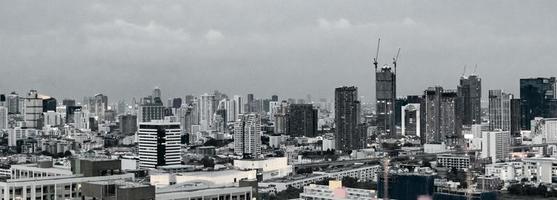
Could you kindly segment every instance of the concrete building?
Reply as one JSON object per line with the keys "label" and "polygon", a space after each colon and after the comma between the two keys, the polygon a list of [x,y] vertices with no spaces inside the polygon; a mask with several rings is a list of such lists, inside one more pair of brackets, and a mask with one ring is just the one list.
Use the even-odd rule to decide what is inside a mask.
{"label": "concrete building", "polygon": [[155,200],[155,187],[148,185],[127,181],[96,181],[94,182],[86,182],[81,185],[82,197],[83,200],[108,199],[121,200]]}
{"label": "concrete building", "polygon": [[381,134],[393,135],[396,134],[395,121],[395,111],[396,89],[396,62],[394,65],[394,70],[389,66],[385,65],[378,70],[377,63],[375,63],[376,86],[376,103],[377,125],[378,132]]}
{"label": "concrete building", "polygon": [[30,91],[25,99],[24,103],[25,107],[24,112],[25,123],[25,127],[30,128],[38,129],[42,128],[42,120],[43,106],[42,104],[43,102],[38,93],[36,90],[30,90]]}
{"label": "concrete building", "polygon": [[441,87],[430,87],[425,92],[424,108],[424,120],[425,124],[423,136],[424,143],[434,143],[438,144],[443,142],[451,146],[459,143],[462,138],[461,129],[462,125],[461,114],[456,114],[460,112],[457,93],[455,91],[445,90]]}
{"label": "concrete building", "polygon": [[481,97],[482,93],[481,86],[481,79],[476,75],[470,75],[468,76],[463,76],[460,80],[460,84],[457,89],[460,100],[459,102],[461,106],[460,106],[462,113],[462,125],[468,125],[477,124],[481,123]]}
{"label": "concrete building", "polygon": [[[357,87],[351,86],[353,87],[341,87],[335,89],[335,134],[336,150],[347,151],[364,148],[365,144],[365,137],[358,129],[358,125],[360,122],[360,117],[361,107],[360,102],[358,99]],[[394,123],[393,119],[392,123]]]}
{"label": "concrete building", "polygon": [[511,131],[511,99],[514,97],[510,94],[506,93],[501,90],[489,90],[489,112],[488,110],[489,118],[489,130],[494,131],[494,130]]}
{"label": "concrete building", "polygon": [[1,130],[9,128],[8,119],[8,115],[9,111],[8,107],[2,106],[0,106],[0,130]]}
{"label": "concrete building", "polygon": [[257,158],[261,153],[261,120],[260,115],[251,113],[241,115],[238,120],[234,124],[234,153],[238,155],[248,155],[248,157]]}
{"label": "concrete building", "polygon": [[531,126],[532,130],[530,135],[532,140],[532,143],[536,144],[555,143],[557,142],[557,118],[533,118],[535,119],[531,121]]}
{"label": "concrete building", "polygon": [[267,180],[275,178],[279,178],[287,176],[291,174],[293,170],[291,165],[288,166],[287,157],[274,157],[276,158],[256,159],[252,159],[234,160],[233,164],[235,168],[242,170],[257,170],[262,176],[262,180]]}
{"label": "concrete building", "polygon": [[418,103],[412,103],[401,107],[401,125],[402,135],[406,135],[415,136],[421,137],[421,118],[420,114],[421,114],[420,104]]}
{"label": "concrete building", "polygon": [[142,168],[152,169],[158,166],[181,164],[181,139],[180,124],[176,122],[154,121],[149,122],[143,122],[139,124],[138,137],[139,149],[139,167]]}
{"label": "concrete building", "polygon": [[126,114],[124,115],[120,115],[119,118],[119,124],[120,132],[125,135],[135,135],[135,134],[137,131],[137,117],[136,115]]}
{"label": "concrete building", "polygon": [[199,124],[201,125],[201,130],[212,130],[213,122],[213,115],[215,112],[216,105],[215,104],[215,95],[204,94],[200,96],[199,112],[200,112]]}
{"label": "concrete building", "polygon": [[492,162],[494,163],[501,160],[504,160],[510,157],[509,155],[510,151],[510,139],[511,139],[509,131],[490,131],[488,132],[484,132],[482,138],[482,145],[481,158],[491,158]]}
{"label": "concrete building", "polygon": [[454,168],[459,169],[467,169],[471,167],[471,165],[470,156],[465,155],[449,154],[439,154],[441,155],[437,155],[437,166],[445,167],[450,169]]}
{"label": "concrete building", "polygon": [[555,77],[545,78],[540,77],[538,78],[530,78],[520,79],[520,83],[521,117],[521,130],[531,130],[530,121],[537,117],[541,117],[548,118],[557,117],[553,115],[553,110],[549,109],[551,102],[555,100],[557,95],[556,94],[557,90],[556,86],[556,82],[557,82]]}
{"label": "concrete building", "polygon": [[303,191],[300,195],[300,199],[307,200],[333,200],[337,199],[352,200],[356,200],[371,199],[375,198],[375,193],[373,190],[369,190],[352,188],[343,187],[341,181],[329,181],[329,186],[324,185],[320,185],[310,184],[309,186],[305,186]]}
{"label": "concrete building", "polygon": [[288,106],[287,117],[287,121],[286,134],[292,137],[313,137],[317,136],[317,129],[318,113],[317,109],[313,108],[313,104],[291,104]]}

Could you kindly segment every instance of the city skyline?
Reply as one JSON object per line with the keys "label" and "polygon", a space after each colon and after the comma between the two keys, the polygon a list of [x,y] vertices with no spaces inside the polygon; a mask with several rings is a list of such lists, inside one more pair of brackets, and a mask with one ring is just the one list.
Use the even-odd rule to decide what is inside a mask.
{"label": "city skyline", "polygon": [[[166,97],[183,96],[187,94],[201,94],[217,89],[230,95],[253,93],[260,97],[274,94],[290,97],[305,97],[308,93],[317,98],[322,97],[332,99],[334,87],[355,85],[359,88],[363,103],[375,100],[372,58],[375,53],[376,39],[381,36],[383,45],[379,53],[379,65],[390,64],[398,48],[402,47],[397,78],[397,96],[421,94],[427,87],[438,85],[452,90],[459,84],[454,80],[462,75],[464,66],[467,65],[466,75],[474,71],[483,79],[484,89],[482,96],[487,96],[488,89],[500,89],[518,95],[520,78],[541,77],[557,74],[557,69],[551,67],[556,41],[551,35],[557,22],[551,18],[556,3],[547,1],[530,4],[517,1],[482,2],[478,1],[456,2],[429,1],[422,3],[407,1],[355,1],[350,5],[334,2],[308,2],[228,2],[224,5],[214,2],[169,3],[149,2],[138,4],[63,1],[50,6],[21,1],[1,6],[0,19],[4,25],[0,30],[0,41],[3,45],[0,51],[0,58],[3,62],[4,75],[0,81],[6,93],[16,90],[20,94],[35,88],[42,94],[79,99],[99,92],[115,99],[129,99],[146,95],[149,91],[144,88],[161,87]],[[284,13],[271,8],[281,6],[290,12]],[[527,16],[515,14],[532,10]],[[14,17],[20,13],[34,13],[18,17]],[[59,8],[69,12],[58,13]],[[283,79],[296,80],[286,83]],[[202,10],[207,12],[186,12]]]}

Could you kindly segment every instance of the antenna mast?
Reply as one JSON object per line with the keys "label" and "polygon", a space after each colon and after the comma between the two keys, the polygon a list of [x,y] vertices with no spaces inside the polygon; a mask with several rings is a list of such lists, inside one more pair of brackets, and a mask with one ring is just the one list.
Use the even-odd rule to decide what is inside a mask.
{"label": "antenna mast", "polygon": [[378,38],[378,40],[376,54],[375,58],[373,59],[373,63],[375,67],[375,69],[377,69],[378,63],[378,55],[380,47],[380,38]]}

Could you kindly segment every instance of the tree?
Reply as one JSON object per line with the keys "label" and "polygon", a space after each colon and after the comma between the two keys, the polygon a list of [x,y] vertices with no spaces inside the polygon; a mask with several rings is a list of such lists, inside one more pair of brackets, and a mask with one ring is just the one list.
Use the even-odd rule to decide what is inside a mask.
{"label": "tree", "polygon": [[205,157],[201,159],[201,164],[202,162],[203,166],[207,168],[207,167],[210,168],[214,168],[215,164],[214,160],[206,156]]}
{"label": "tree", "polygon": [[289,186],[286,190],[282,191],[277,194],[277,199],[294,199],[299,198],[299,194],[303,192],[303,189],[299,189]]}
{"label": "tree", "polygon": [[358,179],[356,178],[351,177],[347,176],[342,178],[342,182],[343,186],[351,188],[356,188],[358,184]]}

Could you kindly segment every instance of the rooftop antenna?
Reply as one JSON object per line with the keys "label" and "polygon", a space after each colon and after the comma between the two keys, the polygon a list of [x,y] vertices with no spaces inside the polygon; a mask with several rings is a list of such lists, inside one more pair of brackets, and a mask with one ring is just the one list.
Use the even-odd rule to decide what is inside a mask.
{"label": "rooftop antenna", "polygon": [[396,66],[397,68],[397,63],[401,48],[398,48],[397,54],[396,55],[393,59],[393,62],[395,74],[396,74],[396,68],[397,70]]}
{"label": "rooftop antenna", "polygon": [[466,70],[467,66],[465,65],[464,64],[464,69],[462,75],[460,76],[464,77],[465,75]]}
{"label": "rooftop antenna", "polygon": [[380,45],[380,38],[378,38],[378,40],[376,54],[375,58],[373,59],[373,63],[375,67],[375,69],[377,69],[378,63],[378,56]]}

